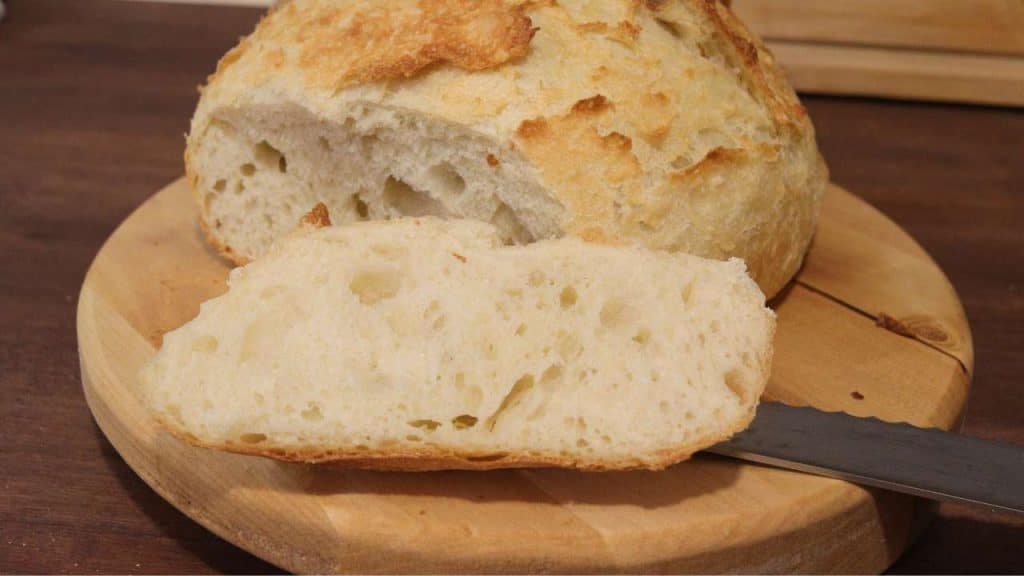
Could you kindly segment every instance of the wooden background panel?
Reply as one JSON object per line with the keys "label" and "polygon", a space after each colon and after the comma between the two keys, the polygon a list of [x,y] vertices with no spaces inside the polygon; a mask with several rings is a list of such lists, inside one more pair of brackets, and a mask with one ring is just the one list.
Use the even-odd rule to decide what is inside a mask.
{"label": "wooden background panel", "polygon": [[775,40],[767,40],[769,46],[798,92],[889,97],[893,98],[1018,106],[1024,105],[1024,57],[906,50]]}
{"label": "wooden background panel", "polygon": [[754,29],[766,38],[776,40],[797,40],[827,43],[868,45],[883,47],[920,48],[954,51],[1024,55],[1024,3],[1015,0],[733,0],[733,9]]}

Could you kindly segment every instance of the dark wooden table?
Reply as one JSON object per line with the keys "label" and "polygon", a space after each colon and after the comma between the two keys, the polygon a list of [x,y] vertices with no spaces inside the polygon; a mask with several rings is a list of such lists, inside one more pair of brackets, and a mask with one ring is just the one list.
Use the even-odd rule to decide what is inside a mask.
{"label": "dark wooden table", "polygon": [[[12,0],[0,29],[0,478],[0,572],[271,572],[275,569],[212,535],[160,499],[122,461],[93,423],[81,391],[75,332],[75,307],[79,286],[92,257],[117,224],[146,197],[182,173],[183,136],[197,97],[195,89],[222,53],[255,24],[257,10],[84,0]],[[1024,364],[1019,357],[1024,340],[1024,112],[1012,110],[808,96],[807,103],[835,181],[862,195],[912,233],[945,269],[961,295],[973,329],[977,354],[976,372],[964,432],[1024,444]],[[1024,572],[1024,518],[945,504],[922,538],[892,569],[897,572]]]}

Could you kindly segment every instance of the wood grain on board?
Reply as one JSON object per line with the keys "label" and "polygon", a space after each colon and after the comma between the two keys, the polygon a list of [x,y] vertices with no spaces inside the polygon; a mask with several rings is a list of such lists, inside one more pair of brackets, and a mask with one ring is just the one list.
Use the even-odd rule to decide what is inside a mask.
{"label": "wood grain on board", "polygon": [[[137,373],[167,332],[194,317],[201,302],[222,292],[229,266],[207,246],[198,229],[196,207],[185,180],[178,180],[147,201],[114,232],[93,263],[81,289],[78,314],[79,346],[86,397],[100,427],[132,468],[168,501],[211,530],[273,564],[295,572],[562,572],[678,570],[706,572],[878,572],[888,567],[914,536],[916,500],[832,480],[702,456],[660,472],[595,474],[570,471],[535,470],[486,473],[378,473],[289,464],[198,449],[175,440],[150,418],[138,398]],[[964,357],[971,358],[971,336],[955,293],[929,257],[890,221],[840,188],[832,187],[823,211],[821,236],[796,284],[774,301],[779,317],[770,399],[927,426],[956,428],[967,396],[969,364],[905,331],[894,331],[861,310],[874,303],[894,315],[913,314],[923,325],[942,326]],[[851,252],[840,238],[862,234],[874,240]],[[827,290],[838,277],[844,285],[842,297]],[[813,288],[803,280],[804,274],[817,280]]]}

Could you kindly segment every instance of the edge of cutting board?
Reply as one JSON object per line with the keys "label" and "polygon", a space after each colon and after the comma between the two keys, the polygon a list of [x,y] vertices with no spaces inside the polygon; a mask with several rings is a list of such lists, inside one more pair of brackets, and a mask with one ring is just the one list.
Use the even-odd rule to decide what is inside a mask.
{"label": "edge of cutting board", "polygon": [[[927,507],[911,498],[838,481],[702,455],[662,472],[585,473],[561,470],[512,470],[488,472],[392,473],[328,469],[197,449],[171,438],[150,419],[135,393],[136,372],[155,351],[164,333],[194,316],[200,302],[223,292],[228,266],[202,241],[187,183],[179,179],[153,196],[123,222],[99,252],[84,280],[79,300],[77,324],[84,393],[98,425],[129,465],[165,499],[210,530],[265,560],[295,572],[534,572],[538,571],[879,572],[892,563],[915,536]],[[959,299],[943,273],[913,240],[886,217],[842,188],[829,188],[815,242],[798,279],[772,303],[779,316],[775,366],[767,398],[948,429],[958,427],[974,364],[971,336]]]}

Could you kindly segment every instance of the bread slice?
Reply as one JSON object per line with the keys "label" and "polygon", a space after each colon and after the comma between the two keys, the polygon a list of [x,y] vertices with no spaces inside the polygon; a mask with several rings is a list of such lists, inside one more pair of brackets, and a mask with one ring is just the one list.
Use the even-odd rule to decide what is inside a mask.
{"label": "bread slice", "polygon": [[260,256],[313,204],[324,201],[336,222],[432,215],[492,222],[503,238],[520,243],[569,235],[607,243],[627,243],[721,259],[741,257],[762,289],[771,297],[798,269],[815,227],[827,177],[810,120],[768,51],[719,0],[560,0],[554,3],[511,0],[293,0],[265,17],[255,31],[224,57],[203,91],[187,137],[186,167],[210,240],[238,264]]}
{"label": "bread slice", "polygon": [[351,466],[382,469],[482,469],[549,465],[590,469],[663,468],[746,427],[751,420],[769,373],[774,316],[740,260],[719,261],[630,247],[596,245],[570,238],[542,241],[525,246],[504,246],[495,227],[485,223],[427,217],[305,229],[279,243],[264,257],[231,273],[228,293],[203,304],[197,318],[164,336],[162,348],[142,373],[143,397],[167,429],[197,445],[302,462],[338,462]]}

